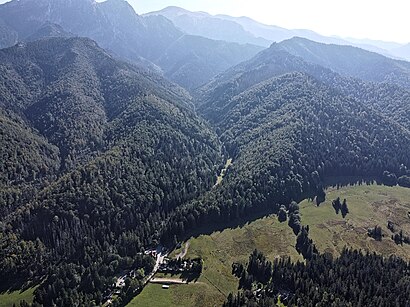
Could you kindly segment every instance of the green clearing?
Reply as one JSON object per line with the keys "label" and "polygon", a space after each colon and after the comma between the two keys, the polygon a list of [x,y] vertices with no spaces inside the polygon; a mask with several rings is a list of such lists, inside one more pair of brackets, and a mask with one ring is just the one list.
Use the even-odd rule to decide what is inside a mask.
{"label": "green clearing", "polygon": [[24,300],[29,303],[32,303],[33,299],[33,293],[36,288],[34,287],[26,290],[22,292],[18,290],[10,292],[0,293],[0,307],[10,307],[14,305],[12,304],[16,304],[16,306],[19,306],[21,300]]}
{"label": "green clearing", "polygon": [[135,298],[130,302],[128,306],[144,307],[149,306],[161,307],[170,306],[171,300],[171,296],[170,289],[165,290],[161,288],[162,286],[158,284],[147,284],[143,291]]}
{"label": "green clearing", "polygon": [[[372,185],[363,185],[359,186],[349,186],[338,189],[328,189],[325,202],[318,207],[312,202],[305,200],[300,204],[301,210],[302,225],[310,225],[310,236],[313,240],[318,248],[322,252],[330,252],[337,256],[340,253],[344,246],[378,253],[387,256],[394,254],[404,258],[410,260],[410,245],[405,245],[401,246],[394,243],[391,239],[392,232],[387,229],[387,220],[391,221],[400,228],[407,234],[410,234],[410,220],[408,213],[410,210],[410,189],[399,187],[392,187]],[[349,213],[344,220],[339,212],[337,216],[332,206],[332,201],[338,197],[347,201]],[[384,237],[381,242],[375,240],[367,236],[367,229],[375,227],[377,225],[381,226]]]}
{"label": "green clearing", "polygon": [[[410,245],[398,246],[391,239],[391,233],[387,228],[387,220],[391,221],[401,228],[406,234],[410,234],[410,219],[407,214],[410,210],[410,189],[372,185],[345,186],[339,189],[331,188],[327,190],[326,201],[318,207],[312,202],[304,201],[300,203],[301,209],[302,225],[310,225],[310,235],[321,252],[327,251],[337,255],[345,246],[377,252],[387,256],[395,254],[410,260]],[[272,215],[233,229],[228,229],[208,235],[203,235],[189,240],[190,245],[186,257],[195,257],[200,256],[204,261],[204,267],[203,272],[197,283],[191,283],[187,285],[173,285],[167,290],[162,290],[160,285],[149,284],[128,306],[202,306],[206,307],[215,306],[221,306],[228,293],[237,291],[238,281],[231,275],[231,266],[233,262],[246,262],[251,252],[256,248],[260,250],[270,259],[281,256],[289,256],[295,260],[302,260],[295,250],[295,237],[287,223],[279,223],[276,216]],[[345,219],[336,214],[330,202],[338,197],[346,198],[350,212]],[[380,224],[384,234],[383,240],[379,242],[367,236],[367,229]],[[178,255],[184,247],[172,252],[171,257]]]}
{"label": "green clearing", "polygon": [[[191,258],[200,256],[204,261],[203,273],[197,282],[186,285],[173,285],[167,290],[162,290],[160,286],[150,284],[127,306],[166,306],[161,304],[166,300],[168,306],[221,306],[228,294],[237,290],[238,280],[231,274],[231,266],[234,261],[246,262],[251,252],[256,248],[262,251],[271,259],[282,256],[290,256],[294,259],[301,259],[294,248],[295,242],[295,236],[286,223],[279,223],[274,215],[246,224],[245,226],[232,229],[228,229],[208,235],[203,235],[189,240],[190,244],[186,257]],[[179,254],[181,249],[173,251],[172,256]],[[164,295],[163,291],[168,291]]]}
{"label": "green clearing", "polygon": [[128,305],[134,307],[160,307],[177,306],[181,307],[202,306],[205,299],[209,299],[208,294],[212,293],[212,289],[209,288],[209,285],[198,282],[198,283],[175,285],[170,285],[170,289],[162,289],[162,285],[149,283],[140,294],[133,299]]}

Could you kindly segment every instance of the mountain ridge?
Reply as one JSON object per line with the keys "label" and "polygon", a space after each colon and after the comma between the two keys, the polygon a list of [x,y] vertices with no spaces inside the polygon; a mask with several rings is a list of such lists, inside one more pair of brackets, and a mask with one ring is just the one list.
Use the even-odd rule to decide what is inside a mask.
{"label": "mountain ridge", "polygon": [[[325,189],[330,183],[345,184],[383,183],[387,185],[405,184],[410,176],[410,63],[398,61],[354,47],[323,44],[298,37],[272,44],[268,48],[214,40],[184,33],[163,16],[139,16],[124,0],[111,0],[102,4],[89,0],[13,0],[10,5],[0,6],[0,18],[5,17],[14,25],[16,34],[27,33],[24,41],[0,50],[0,157],[6,161],[0,165],[0,292],[35,285],[33,304],[45,306],[100,306],[111,303],[122,306],[139,293],[158,268],[166,249],[171,249],[192,235],[238,226],[256,216],[276,214],[281,222],[289,216],[289,225],[297,236],[301,220],[296,202],[307,199],[319,207],[326,196]],[[194,273],[206,270],[212,262],[204,255]],[[148,67],[150,62],[163,68],[163,75]],[[360,224],[362,240],[372,240]],[[7,32],[4,42],[12,42],[14,33]],[[201,18],[208,18],[206,13],[199,13]]]}
{"label": "mountain ridge", "polygon": [[[194,12],[178,7],[172,7],[167,7],[161,10],[148,13],[144,15],[163,15],[172,21],[188,34],[198,34],[210,38],[215,34],[210,29],[212,29],[211,24],[223,20],[236,24],[236,33],[232,34],[228,30],[226,34],[222,33],[217,33],[218,37],[223,37],[227,40],[245,42],[245,41],[255,43],[267,47],[272,43],[290,39],[295,36],[300,36],[312,40],[323,43],[343,45],[352,45],[370,51],[376,52],[389,57],[396,58],[402,58],[410,60],[408,52],[395,51],[402,44],[366,39],[343,38],[336,36],[325,36],[308,29],[287,29],[279,26],[263,24],[249,17],[243,16],[237,17],[221,14],[213,15],[202,12]],[[229,29],[234,24],[224,23],[225,27]],[[206,29],[208,24],[209,30]],[[202,24],[199,27],[198,23]]]}
{"label": "mountain ridge", "polygon": [[[371,103],[377,110],[382,110],[406,126],[410,123],[410,117],[407,113],[409,109],[409,98],[408,81],[409,75],[407,70],[399,70],[397,74],[391,74],[396,69],[395,65],[402,62],[389,59],[375,53],[372,53],[352,47],[322,44],[302,39],[305,42],[326,50],[335,48],[340,52],[347,50],[357,51],[359,55],[370,56],[370,65],[361,63],[362,67],[359,73],[366,72],[364,80],[358,79],[358,75],[348,72],[343,76],[331,69],[333,66],[326,67],[318,65],[316,61],[308,61],[311,59],[305,54],[289,53],[284,42],[274,44],[269,48],[261,52],[253,58],[234,67],[217,76],[207,84],[198,89],[194,94],[198,109],[207,119],[217,121],[221,114],[221,107],[231,99],[245,90],[265,80],[283,74],[297,71],[307,73],[324,83],[337,89],[346,96],[353,96],[362,102]],[[374,65],[373,57],[383,60],[384,65],[380,66]],[[372,72],[376,70],[379,75],[378,81],[387,83],[372,82],[377,76]],[[344,68],[352,64],[343,65],[345,58],[337,63]],[[290,42],[297,44],[298,39],[291,39]],[[312,52],[314,59],[316,59],[316,54]],[[359,56],[356,61],[361,61]]]}
{"label": "mountain ridge", "polygon": [[[22,280],[44,280],[35,292],[35,302],[44,305],[70,305],[73,299],[86,304],[102,301],[102,293],[111,287],[113,277],[123,270],[134,266],[152,272],[151,257],[141,255],[146,246],[157,244],[163,219],[182,204],[211,189],[216,180],[216,172],[222,160],[221,145],[215,133],[193,110],[190,97],[186,91],[155,73],[116,59],[90,39],[74,37],[42,39],[0,50],[0,93],[8,93],[9,99],[3,94],[0,101],[0,156],[7,158],[7,163],[1,166],[0,187],[0,265],[1,287],[10,287]],[[67,273],[82,276],[78,279],[65,279],[70,285],[55,288],[55,276]],[[90,289],[85,279],[90,278],[86,270],[100,270],[100,282]],[[115,257],[119,264],[109,267]],[[91,256],[94,260],[92,265],[88,262]]]}
{"label": "mountain ridge", "polygon": [[[25,0],[21,1],[13,0],[13,1],[0,5],[0,20],[2,20],[4,36],[4,47],[14,44],[17,40],[24,41],[46,24],[51,23],[60,25],[64,30],[74,35],[89,37],[97,42],[104,48],[119,57],[153,70],[157,70],[154,64],[159,66],[159,61],[165,68],[176,62],[178,57],[170,58],[168,62],[163,60],[168,56],[163,52],[172,46],[180,46],[175,54],[183,52],[188,46],[174,44],[185,34],[174,26],[172,22],[162,16],[150,16],[144,17],[136,14],[131,5],[124,0],[109,0],[104,2],[86,1],[61,1],[55,0],[29,1]],[[189,80],[181,85],[191,89],[201,85],[205,75],[205,82],[215,75],[232,66],[254,55],[263,48],[258,46],[246,46],[233,43],[208,40],[206,46],[207,53],[203,57],[200,62],[187,63],[191,66],[197,66],[201,63],[199,71],[204,70],[207,74],[190,74],[190,70],[180,67],[181,74],[189,76],[185,78],[176,77],[174,81]],[[213,58],[224,57],[226,60],[214,66],[212,70],[205,64],[207,57]],[[172,78],[173,74],[164,69],[164,73]],[[231,52],[237,53],[235,58],[230,57]],[[224,48],[220,48],[220,44],[224,44]],[[185,36],[186,41],[192,45]]]}

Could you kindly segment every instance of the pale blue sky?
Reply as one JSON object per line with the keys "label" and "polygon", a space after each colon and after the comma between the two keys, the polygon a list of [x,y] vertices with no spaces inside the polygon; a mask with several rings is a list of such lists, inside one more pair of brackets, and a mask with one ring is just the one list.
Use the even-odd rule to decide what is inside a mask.
{"label": "pale blue sky", "polygon": [[[377,39],[405,43],[410,43],[410,20],[409,16],[410,8],[410,1],[405,0],[287,0],[128,0],[139,14],[163,8],[170,5],[183,7],[195,11],[204,11],[214,14],[222,13],[237,16],[248,16],[261,22],[293,29],[298,28],[310,29],[326,35],[335,35],[348,37]],[[8,1],[0,0],[0,4]]]}
{"label": "pale blue sky", "polygon": [[377,39],[405,43],[410,42],[410,20],[409,16],[410,8],[410,1],[405,0],[277,0],[129,0],[138,14],[163,8],[170,5],[179,6],[196,11],[200,10],[215,14],[221,13],[236,16],[247,16],[267,24],[276,25],[291,29],[300,28],[313,30],[326,35],[336,35],[348,37]]}

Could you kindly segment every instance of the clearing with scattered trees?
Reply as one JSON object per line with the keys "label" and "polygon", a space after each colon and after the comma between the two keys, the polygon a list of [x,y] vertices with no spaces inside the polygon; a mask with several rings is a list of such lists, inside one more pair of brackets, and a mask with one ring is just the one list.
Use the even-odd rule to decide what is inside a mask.
{"label": "clearing with scattered trees", "polygon": [[[330,252],[335,256],[339,256],[345,246],[378,253],[384,256],[395,254],[410,260],[410,245],[397,245],[391,238],[392,232],[386,228],[389,219],[404,231],[410,233],[410,217],[406,216],[410,208],[410,189],[399,187],[391,187],[373,184],[339,187],[332,187],[326,190],[326,201],[317,206],[315,202],[304,200],[300,204],[301,225],[309,225],[309,236],[313,241],[320,252]],[[302,256],[298,254],[295,248],[296,237],[288,225],[288,221],[280,223],[276,214],[264,218],[258,219],[241,227],[215,232],[210,235],[204,235],[188,240],[189,246],[186,256],[190,258],[201,257],[204,261],[203,272],[197,283],[192,283],[185,285],[171,285],[169,290],[162,290],[158,285],[149,285],[127,306],[145,306],[149,302],[149,306],[156,307],[163,306],[158,298],[166,295],[168,299],[168,306],[183,306],[184,302],[189,306],[220,306],[231,292],[236,293],[240,281],[232,273],[232,266],[234,262],[246,263],[250,255],[255,248],[262,252],[271,261],[280,257],[290,256],[292,261],[303,260]],[[349,212],[344,219],[340,213],[337,216],[331,202],[338,197],[347,200]],[[384,236],[381,241],[377,241],[367,235],[367,229],[376,225],[381,225]],[[173,251],[170,256],[178,255],[184,246],[180,249]]]}

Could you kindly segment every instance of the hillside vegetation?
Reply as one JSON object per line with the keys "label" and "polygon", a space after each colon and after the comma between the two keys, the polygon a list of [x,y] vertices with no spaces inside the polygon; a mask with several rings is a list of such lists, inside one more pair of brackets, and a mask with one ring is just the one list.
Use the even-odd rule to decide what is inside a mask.
{"label": "hillside vegetation", "polygon": [[[285,257],[289,256],[295,261],[302,258],[297,254],[294,246],[295,238],[293,233],[286,223],[279,223],[276,216],[272,215],[234,228],[230,228],[207,235],[203,235],[189,239],[189,245],[186,257],[190,258],[201,257],[204,262],[203,272],[198,281],[184,285],[171,285],[170,290],[164,290],[155,285],[148,285],[141,294],[135,297],[128,306],[145,306],[149,305],[154,307],[161,306],[161,299],[157,300],[156,295],[162,297],[164,291],[168,301],[168,306],[185,306],[220,306],[230,292],[235,292],[238,287],[238,279],[232,276],[232,262],[245,262],[249,254],[256,248],[263,251],[271,260],[281,256]],[[178,255],[180,250],[172,251],[171,257]]]}
{"label": "hillside vegetation", "polygon": [[[387,220],[392,221],[398,229],[402,229],[406,233],[410,233],[410,219],[407,214],[410,209],[410,189],[399,187],[389,187],[381,185],[364,185],[326,188],[326,201],[319,206],[306,199],[299,204],[302,225],[309,225],[309,237],[313,239],[320,252],[332,254],[335,258],[339,256],[345,247],[378,254],[387,257],[394,255],[410,260],[410,245],[395,244],[391,237],[392,232],[387,229]],[[232,263],[246,263],[254,249],[258,249],[272,262],[280,257],[284,258],[291,257],[292,262],[301,261],[303,257],[297,253],[295,248],[296,238],[287,222],[279,223],[277,216],[273,215],[268,217],[258,219],[243,226],[216,232],[209,235],[202,235],[188,240],[189,245],[186,257],[191,258],[199,256],[204,260],[204,271],[197,282],[186,285],[171,285],[170,289],[164,291],[158,285],[149,285],[127,306],[161,306],[161,302],[170,306],[176,306],[180,304],[188,306],[210,306],[221,305],[229,293],[236,293],[240,282],[232,273]],[[349,212],[345,218],[336,214],[331,202],[338,197],[347,199]],[[384,234],[382,241],[378,241],[368,236],[367,229],[380,225]],[[172,252],[171,257],[177,256],[183,247]],[[167,297],[163,301],[156,297]]]}
{"label": "hillside vegetation", "polygon": [[[190,240],[186,257],[199,257],[188,271],[203,272],[196,283],[176,286],[158,295],[158,303],[187,304],[273,305],[281,298],[282,303],[343,306],[358,300],[372,306],[394,304],[398,298],[405,302],[408,292],[407,277],[410,234],[408,192],[404,187],[410,187],[410,89],[408,64],[355,48],[321,44],[297,38],[266,48],[214,40],[183,33],[163,16],[138,16],[125,0],[96,1],[92,0],[14,0],[0,6],[0,43],[14,45],[0,50],[0,215],[0,292],[6,300],[19,298],[16,289],[37,289],[21,293],[36,304],[46,306],[98,306],[113,300],[113,306],[124,306],[141,291],[132,304],[151,305],[150,296],[160,289],[152,285],[142,289],[162,259],[146,249],[173,248],[178,242]],[[339,187],[350,182],[364,184],[357,187]],[[365,252],[342,249],[345,245]],[[326,190],[330,183],[339,189]],[[285,285],[280,289],[272,280]],[[375,181],[386,186],[369,185]],[[381,258],[394,254],[402,257]],[[258,281],[262,290],[256,291]]]}
{"label": "hillside vegetation", "polygon": [[[290,73],[260,83],[226,101],[215,120],[215,124],[228,152],[233,159],[233,163],[219,188],[183,207],[181,211],[171,216],[168,227],[183,237],[185,230],[202,223],[234,220],[257,211],[277,212],[281,205],[289,206],[291,201],[321,195],[327,177],[356,176],[381,180],[385,171],[393,173],[398,177],[408,175],[410,135],[409,130],[364,103],[340,93],[331,87],[304,73]],[[182,222],[186,228],[178,227]]]}
{"label": "hillside vegetation", "polygon": [[[21,1],[15,0],[0,6],[0,32],[3,38],[0,42],[1,48],[13,46],[17,41],[31,41],[35,38],[57,36],[67,37],[67,34],[90,38],[94,40],[111,53],[128,61],[156,71],[162,71],[167,77],[188,89],[194,89],[209,81],[213,77],[219,73],[241,62],[250,58],[263,49],[263,47],[208,39],[199,36],[187,35],[176,27],[171,21],[162,16],[141,16],[137,15],[131,5],[124,0],[111,0],[100,2],[92,0],[45,0],[35,1],[25,0]],[[58,24],[61,29],[49,25]]]}
{"label": "hillside vegetation", "polygon": [[[16,282],[48,277],[35,293],[35,301],[47,305],[54,303],[61,305],[88,304],[92,301],[101,302],[103,293],[112,282],[112,278],[124,269],[145,267],[147,273],[152,269],[149,257],[135,256],[149,245],[157,244],[162,223],[175,208],[207,191],[215,184],[218,166],[222,164],[221,147],[217,138],[204,122],[191,109],[190,97],[182,89],[154,74],[114,59],[89,39],[75,38],[64,39],[54,38],[17,46],[0,51],[0,67],[8,73],[1,75],[1,90],[8,98],[1,101],[2,113],[12,114],[0,122],[7,127],[1,147],[8,162],[3,181],[1,228],[0,274],[3,280],[2,287],[10,286]],[[11,140],[16,144],[9,148]],[[28,184],[33,191],[25,189]]]}

